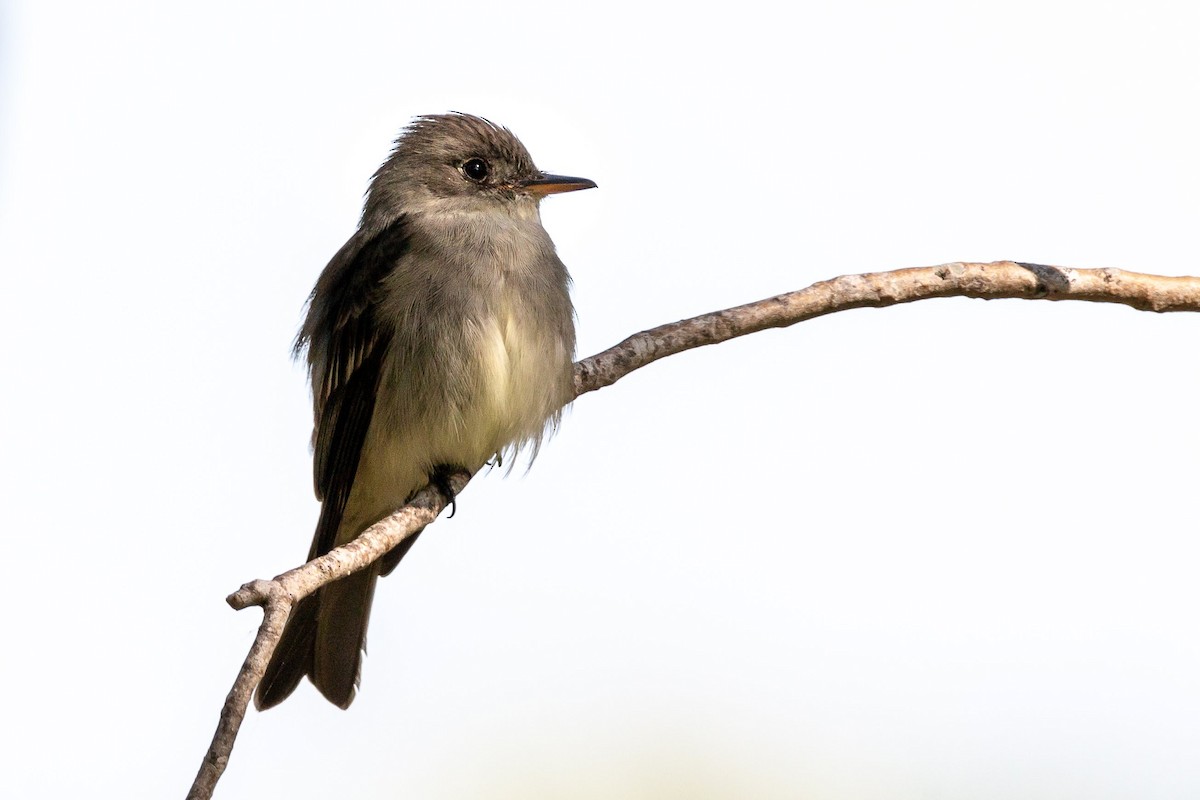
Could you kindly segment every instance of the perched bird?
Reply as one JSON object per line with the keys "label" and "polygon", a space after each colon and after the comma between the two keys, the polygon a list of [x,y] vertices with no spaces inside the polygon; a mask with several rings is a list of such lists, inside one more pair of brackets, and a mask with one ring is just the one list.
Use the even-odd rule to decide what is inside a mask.
{"label": "perched bird", "polygon": [[[348,541],[401,506],[419,489],[458,468],[474,473],[490,460],[530,446],[535,452],[547,427],[557,424],[562,406],[571,399],[575,335],[568,274],[540,220],[539,201],[548,194],[595,187],[591,180],[542,173],[513,133],[477,116],[450,114],[419,117],[401,133],[390,156],[373,176],[358,229],[323,270],[309,299],[307,316],[296,342],[296,355],[306,351],[314,403],[314,480],[321,511],[309,555],[310,560]],[[415,541],[414,535],[373,567],[322,588],[296,605],[254,698],[260,710],[282,702],[306,675],[328,700],[345,709],[355,697],[373,593],[378,577],[390,573]]]}

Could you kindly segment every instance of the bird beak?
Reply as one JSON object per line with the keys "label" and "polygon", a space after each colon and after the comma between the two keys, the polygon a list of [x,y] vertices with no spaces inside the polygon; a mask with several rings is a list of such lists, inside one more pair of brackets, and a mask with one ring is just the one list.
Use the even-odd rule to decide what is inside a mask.
{"label": "bird beak", "polygon": [[551,194],[581,190],[598,187],[596,183],[590,179],[542,173],[539,178],[522,182],[521,186],[535,196],[540,198]]}

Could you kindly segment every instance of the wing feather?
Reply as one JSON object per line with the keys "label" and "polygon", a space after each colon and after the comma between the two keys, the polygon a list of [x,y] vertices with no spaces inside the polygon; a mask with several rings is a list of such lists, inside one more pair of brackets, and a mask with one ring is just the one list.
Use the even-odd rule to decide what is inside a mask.
{"label": "wing feather", "polygon": [[314,403],[314,480],[316,495],[324,503],[310,553],[310,558],[332,550],[353,483],[372,418],[379,381],[393,332],[391,325],[379,312],[385,281],[409,248],[410,233],[403,215],[370,237],[360,231],[325,268],[312,295],[308,317],[297,341],[297,350],[307,348]]}

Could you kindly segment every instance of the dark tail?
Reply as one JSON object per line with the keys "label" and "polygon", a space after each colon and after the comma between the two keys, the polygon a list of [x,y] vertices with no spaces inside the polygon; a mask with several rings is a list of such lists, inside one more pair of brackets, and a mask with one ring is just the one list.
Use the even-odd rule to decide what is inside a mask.
{"label": "dark tail", "polygon": [[273,707],[288,697],[298,685],[301,679],[312,672],[313,653],[321,592],[319,591],[300,601],[291,613],[279,643],[256,690],[254,699],[256,707],[261,711]]}
{"label": "dark tail", "polygon": [[418,531],[385,556],[381,563],[328,585],[298,603],[288,620],[283,634],[255,694],[255,705],[260,710],[271,708],[286,699],[306,675],[329,701],[342,708],[348,708],[356,694],[374,590],[379,574],[389,574],[416,541]]}
{"label": "dark tail", "polygon": [[329,701],[342,708],[348,708],[356,694],[371,603],[377,578],[377,568],[371,568],[329,585],[301,601],[294,610],[256,692],[255,703],[259,711],[271,708],[286,699],[306,675]]}

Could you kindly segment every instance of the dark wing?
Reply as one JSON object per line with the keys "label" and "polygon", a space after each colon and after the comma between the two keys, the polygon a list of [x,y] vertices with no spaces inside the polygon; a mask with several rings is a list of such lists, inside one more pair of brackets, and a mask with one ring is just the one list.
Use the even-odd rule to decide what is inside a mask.
{"label": "dark wing", "polygon": [[[324,502],[309,555],[309,560],[332,550],[351,490],[374,409],[378,384],[393,330],[378,312],[386,279],[410,246],[403,216],[373,235],[360,230],[336,255],[322,273],[311,296],[308,316],[296,344],[297,353],[307,348],[314,399],[314,476],[316,495]],[[344,708],[353,700],[375,575],[371,571],[347,578],[305,598],[295,607],[255,695],[257,708],[268,709],[287,697],[307,673],[327,698]],[[328,611],[351,621],[332,632],[333,640],[323,639],[319,629],[319,616]],[[334,654],[332,662],[338,668],[328,675],[317,674],[315,656],[318,646]]]}
{"label": "dark wing", "polygon": [[324,502],[309,558],[328,552],[334,546],[337,532],[354,480],[362,449],[372,419],[379,380],[393,331],[391,325],[378,313],[385,280],[409,248],[410,236],[402,216],[355,248],[353,239],[322,273],[311,298],[309,314],[297,343],[297,349],[307,347],[314,398],[314,480],[317,497]]}

